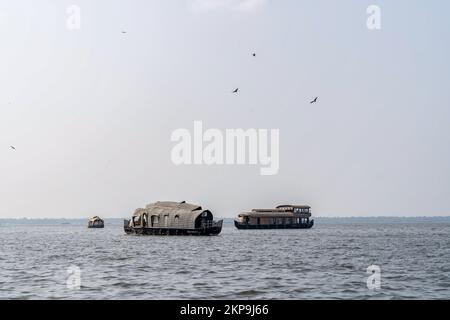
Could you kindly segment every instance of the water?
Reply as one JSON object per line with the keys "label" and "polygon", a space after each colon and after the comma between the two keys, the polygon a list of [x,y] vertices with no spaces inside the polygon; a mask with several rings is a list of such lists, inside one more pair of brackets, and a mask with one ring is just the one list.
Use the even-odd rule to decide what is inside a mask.
{"label": "water", "polygon": [[[174,237],[154,236],[142,237],[125,235],[120,222],[109,223],[107,219],[105,229],[88,229],[80,222],[7,224],[0,222],[0,299],[296,299],[450,299],[450,223],[318,223],[310,230],[237,231],[230,222],[225,223],[222,235],[215,237]],[[373,292],[367,288],[367,267],[374,264],[381,267],[381,289]],[[80,290],[67,288],[68,269],[73,264],[81,269],[81,286]]]}

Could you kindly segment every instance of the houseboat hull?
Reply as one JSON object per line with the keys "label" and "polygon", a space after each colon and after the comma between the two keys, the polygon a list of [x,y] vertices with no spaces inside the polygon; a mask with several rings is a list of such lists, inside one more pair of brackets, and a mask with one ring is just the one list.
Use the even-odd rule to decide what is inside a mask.
{"label": "houseboat hull", "polygon": [[93,229],[103,229],[104,227],[104,225],[90,226],[88,224],[88,228]]}
{"label": "houseboat hull", "polygon": [[238,221],[234,220],[234,224],[237,229],[242,230],[250,230],[271,229],[308,229],[312,228],[314,224],[314,220],[310,220],[309,223],[301,224],[264,224],[254,225],[245,223],[241,223]]}
{"label": "houseboat hull", "polygon": [[124,226],[124,230],[126,234],[133,235],[144,235],[169,236],[215,236],[220,234],[222,230],[222,221],[219,221],[213,226],[205,228],[192,229],[170,228],[139,228],[131,227],[127,225]]}

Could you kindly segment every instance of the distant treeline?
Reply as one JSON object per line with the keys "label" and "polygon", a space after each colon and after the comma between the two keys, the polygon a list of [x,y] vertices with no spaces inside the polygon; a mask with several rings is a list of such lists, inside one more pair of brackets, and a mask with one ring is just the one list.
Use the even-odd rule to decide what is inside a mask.
{"label": "distant treeline", "polygon": [[[0,225],[12,224],[17,225],[86,225],[89,218],[83,219],[48,219],[44,218],[40,219],[32,218],[18,218],[16,219],[0,219]],[[106,224],[113,225],[123,225],[123,220],[125,219],[119,218],[112,218],[108,219],[104,219]]]}
{"label": "distant treeline", "polygon": [[[316,224],[366,224],[370,223],[372,224],[413,223],[450,223],[450,216],[441,216],[439,217],[314,217]],[[5,225],[9,224],[18,225],[83,225],[87,224],[87,219],[40,219],[19,218],[15,219],[0,219],[0,225]],[[123,225],[123,218],[105,218],[105,225]],[[224,218],[224,225],[233,224],[234,218]]]}
{"label": "distant treeline", "polygon": [[317,223],[324,224],[337,224],[341,223],[360,224],[358,223],[365,224],[370,223],[379,224],[383,224],[402,223],[400,224],[409,223],[450,223],[450,216],[440,216],[436,217],[318,217],[314,218]]}

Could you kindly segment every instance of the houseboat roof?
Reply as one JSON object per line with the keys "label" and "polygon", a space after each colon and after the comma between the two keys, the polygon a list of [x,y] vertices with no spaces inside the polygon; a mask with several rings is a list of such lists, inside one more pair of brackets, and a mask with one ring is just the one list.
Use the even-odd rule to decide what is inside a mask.
{"label": "houseboat roof", "polygon": [[99,221],[97,220],[103,221],[99,216],[95,216],[90,218],[89,217],[89,221]]}
{"label": "houseboat roof", "polygon": [[268,212],[272,213],[283,212],[293,212],[295,208],[296,209],[307,210],[311,209],[311,207],[306,205],[280,205],[282,206],[278,206],[274,209],[252,209],[252,212]]}
{"label": "houseboat roof", "polygon": [[277,209],[286,208],[292,208],[307,209],[311,209],[311,207],[307,205],[281,205],[276,207]]}
{"label": "houseboat roof", "polygon": [[152,203],[143,208],[136,209],[132,217],[139,217],[147,213],[148,218],[151,219],[156,216],[162,219],[164,216],[168,216],[168,221],[169,225],[173,225],[177,221],[176,223],[179,228],[195,228],[195,222],[197,218],[201,215],[205,213],[212,216],[212,213],[208,210],[203,210],[201,206],[193,204],[186,203],[185,201],[181,202],[170,202],[166,201],[162,202]]}
{"label": "houseboat roof", "polygon": [[276,217],[281,217],[279,218],[286,217],[310,217],[311,215],[310,211],[311,207],[306,205],[281,205],[273,209],[254,209],[250,212],[244,212],[238,215],[241,217],[249,216],[254,217],[269,217],[267,216]]}
{"label": "houseboat roof", "polygon": [[193,214],[191,213],[197,214],[203,210],[201,206],[187,203],[185,201],[181,202],[158,201],[158,202],[149,204],[144,208],[140,208],[135,210],[133,216],[139,216],[146,212],[150,214],[169,213],[174,214],[178,213],[185,214]]}
{"label": "houseboat roof", "polygon": [[253,211],[251,212],[243,212],[238,215],[238,217],[256,217],[254,218],[263,217],[273,217],[280,218],[287,217],[285,218],[298,217],[310,217],[312,213],[300,213],[288,212],[268,211],[261,212],[259,211]]}

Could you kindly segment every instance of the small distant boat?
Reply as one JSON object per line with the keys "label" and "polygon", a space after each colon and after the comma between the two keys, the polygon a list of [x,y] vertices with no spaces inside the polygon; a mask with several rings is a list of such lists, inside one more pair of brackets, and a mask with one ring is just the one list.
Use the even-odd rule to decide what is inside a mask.
{"label": "small distant boat", "polygon": [[146,208],[136,209],[131,220],[124,220],[124,230],[126,234],[147,235],[187,235],[208,236],[219,235],[222,229],[223,220],[218,221],[214,221],[211,211],[202,209],[202,207],[197,205],[187,203],[183,202],[158,202],[147,205]]}
{"label": "small distant boat", "polygon": [[95,217],[90,218],[88,222],[88,228],[104,228],[104,220],[97,216],[93,216]]}
{"label": "small distant boat", "polygon": [[234,220],[235,228],[246,230],[253,229],[307,229],[312,228],[314,224],[314,220],[310,219],[311,215],[311,207],[303,205],[282,205],[274,209],[254,209],[250,212],[245,212],[238,215],[238,220]]}

